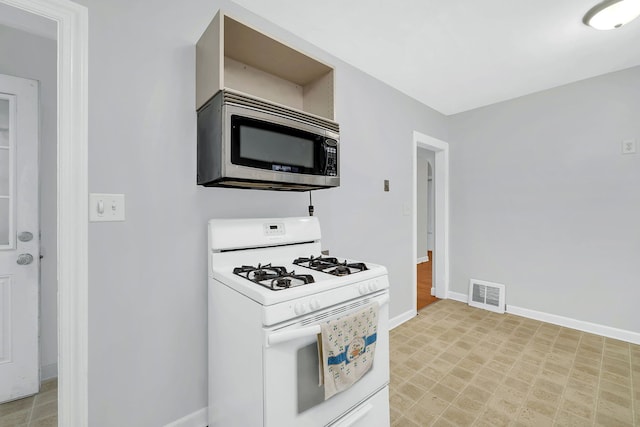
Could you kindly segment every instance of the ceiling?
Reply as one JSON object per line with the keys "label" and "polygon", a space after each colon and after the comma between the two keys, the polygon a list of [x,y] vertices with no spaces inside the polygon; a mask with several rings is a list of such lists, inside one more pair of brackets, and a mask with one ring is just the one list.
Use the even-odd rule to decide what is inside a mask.
{"label": "ceiling", "polygon": [[[600,0],[402,0],[395,2],[387,0],[268,0],[233,0],[240,5],[446,115],[454,114],[640,64],[640,18],[618,30],[602,31],[593,30],[582,23],[582,16]],[[56,38],[56,23],[0,3],[0,23],[52,39]]]}
{"label": "ceiling", "polygon": [[450,115],[640,64],[640,18],[616,31],[598,31],[583,25],[583,15],[600,0],[402,0],[395,2],[387,0],[268,0],[233,0],[238,4],[444,114]]}

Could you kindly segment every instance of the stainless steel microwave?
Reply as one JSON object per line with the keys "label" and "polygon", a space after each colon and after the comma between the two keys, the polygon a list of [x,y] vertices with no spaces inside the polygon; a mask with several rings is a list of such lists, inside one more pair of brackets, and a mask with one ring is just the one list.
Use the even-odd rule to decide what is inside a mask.
{"label": "stainless steel microwave", "polygon": [[339,127],[337,123],[317,116],[228,90],[221,90],[198,110],[197,151],[197,181],[199,185],[276,190],[303,191],[340,186],[339,169]]}

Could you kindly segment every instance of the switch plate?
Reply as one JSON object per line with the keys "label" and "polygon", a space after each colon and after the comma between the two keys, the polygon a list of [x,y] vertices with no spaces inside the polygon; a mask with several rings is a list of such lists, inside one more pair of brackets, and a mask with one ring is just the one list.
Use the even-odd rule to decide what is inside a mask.
{"label": "switch plate", "polygon": [[389,180],[384,180],[384,187],[383,187],[385,192],[389,192]]}
{"label": "switch plate", "polygon": [[91,222],[114,221],[125,221],[125,198],[124,194],[115,194],[91,193],[89,196],[89,219]]}
{"label": "switch plate", "polygon": [[625,154],[632,154],[636,153],[636,143],[635,139],[627,139],[629,140],[624,140],[622,143],[622,153]]}

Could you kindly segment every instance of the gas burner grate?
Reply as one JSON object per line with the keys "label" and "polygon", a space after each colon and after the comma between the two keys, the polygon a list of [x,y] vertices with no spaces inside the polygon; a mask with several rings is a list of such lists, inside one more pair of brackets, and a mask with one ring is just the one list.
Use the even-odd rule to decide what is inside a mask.
{"label": "gas burner grate", "polygon": [[314,283],[314,279],[312,275],[302,274],[297,274],[293,271],[283,273],[281,276],[271,279],[268,284],[255,281],[254,282],[259,284],[272,290],[280,290],[289,288],[295,286],[305,285],[307,284]]}
{"label": "gas burner grate", "polygon": [[301,265],[307,262],[311,266],[334,265],[339,263],[338,259],[334,257],[323,257],[325,256],[314,257],[313,255],[309,257],[302,257],[298,258],[293,261],[294,264]]}
{"label": "gas burner grate", "polygon": [[294,271],[288,272],[285,267],[277,266],[273,266],[269,263],[264,265],[258,264],[258,267],[250,266],[235,267],[233,273],[237,275],[269,289],[276,291],[306,284],[314,283],[314,279],[312,275],[304,274],[296,274]]}
{"label": "gas burner grate", "polygon": [[293,263],[294,264],[313,269],[319,271],[338,276],[342,276],[363,271],[368,270],[367,266],[363,263],[358,262],[354,263],[348,263],[346,260],[341,262],[336,257],[325,257],[321,256],[317,257],[312,256],[308,257],[301,257],[294,260]]}
{"label": "gas burner grate", "polygon": [[345,265],[346,266],[341,265],[338,265],[332,269],[326,272],[328,272],[328,273],[340,276],[351,274],[351,269]]}

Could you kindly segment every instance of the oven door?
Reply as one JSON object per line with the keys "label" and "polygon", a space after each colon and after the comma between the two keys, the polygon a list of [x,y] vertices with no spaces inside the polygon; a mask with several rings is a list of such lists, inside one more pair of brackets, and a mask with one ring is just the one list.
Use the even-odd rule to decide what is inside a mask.
{"label": "oven door", "polygon": [[[300,426],[325,426],[354,409],[389,384],[388,290],[370,296],[327,309],[299,319],[294,323],[265,330],[266,345],[264,350],[265,394],[265,427]],[[317,336],[321,323],[355,312],[371,302],[380,304],[375,354],[372,368],[363,377],[349,388],[324,401],[324,386],[319,386],[319,361],[317,347]]]}

